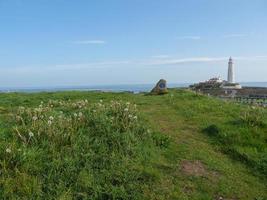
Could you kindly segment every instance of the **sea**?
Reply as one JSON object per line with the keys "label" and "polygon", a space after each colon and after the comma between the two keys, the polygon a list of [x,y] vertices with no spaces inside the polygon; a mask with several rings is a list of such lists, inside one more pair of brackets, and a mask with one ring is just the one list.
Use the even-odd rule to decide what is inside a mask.
{"label": "sea", "polygon": [[[136,93],[152,91],[150,90],[156,85],[154,84],[123,84],[119,85],[100,85],[92,86],[69,86],[47,87],[0,87],[0,93],[21,92],[28,93],[47,92],[68,91],[92,91],[113,92],[131,92]],[[245,87],[267,87],[267,82],[241,82],[240,84]],[[184,88],[188,87],[193,83],[170,83],[169,85],[168,83],[168,88]]]}

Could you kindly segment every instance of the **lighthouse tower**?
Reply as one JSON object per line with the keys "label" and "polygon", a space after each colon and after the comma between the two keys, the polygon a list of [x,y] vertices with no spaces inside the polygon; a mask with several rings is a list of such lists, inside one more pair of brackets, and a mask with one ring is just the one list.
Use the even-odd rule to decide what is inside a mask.
{"label": "lighthouse tower", "polygon": [[231,57],[230,58],[228,64],[228,83],[235,83],[234,70],[233,61]]}

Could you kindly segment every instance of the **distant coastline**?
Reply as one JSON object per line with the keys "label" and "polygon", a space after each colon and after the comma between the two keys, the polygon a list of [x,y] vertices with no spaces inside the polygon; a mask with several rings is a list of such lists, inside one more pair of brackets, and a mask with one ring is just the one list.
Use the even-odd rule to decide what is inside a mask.
{"label": "distant coastline", "polygon": [[[127,92],[125,91],[137,93],[140,92],[147,92],[151,90],[154,86],[156,84],[123,84],[119,85],[109,85],[87,86],[75,86],[43,87],[0,87],[0,93],[17,92],[33,93],[40,92],[48,92],[67,91],[93,91],[114,92]],[[241,82],[241,85],[245,87],[267,87],[267,82]],[[170,88],[184,88],[188,87],[188,86],[193,83],[172,83],[168,84],[169,89]]]}
{"label": "distant coastline", "polygon": [[267,87],[267,82],[241,82],[240,84],[245,87]]}

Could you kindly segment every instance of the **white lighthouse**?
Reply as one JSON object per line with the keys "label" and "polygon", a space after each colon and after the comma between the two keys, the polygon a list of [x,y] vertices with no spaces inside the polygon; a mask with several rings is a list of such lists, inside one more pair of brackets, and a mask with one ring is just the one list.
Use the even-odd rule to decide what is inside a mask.
{"label": "white lighthouse", "polygon": [[234,70],[233,61],[231,57],[230,58],[228,64],[228,81],[227,79],[228,83],[235,83]]}

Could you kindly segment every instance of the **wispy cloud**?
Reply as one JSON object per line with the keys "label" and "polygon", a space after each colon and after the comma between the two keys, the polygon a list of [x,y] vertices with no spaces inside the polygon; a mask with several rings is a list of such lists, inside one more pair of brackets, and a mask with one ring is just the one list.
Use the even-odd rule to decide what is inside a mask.
{"label": "wispy cloud", "polygon": [[226,38],[240,38],[245,37],[248,35],[246,34],[226,34],[221,37]]}
{"label": "wispy cloud", "polygon": [[226,61],[227,59],[227,57],[193,57],[189,58],[181,58],[163,59],[159,59],[147,60],[142,64],[147,65],[175,65],[187,63],[196,63],[211,62]]}
{"label": "wispy cloud", "polygon": [[51,69],[55,69],[62,70],[60,69],[66,70],[70,70],[75,69],[75,70],[87,68],[105,68],[109,66],[114,66],[127,65],[131,63],[131,61],[129,60],[119,60],[117,61],[107,61],[97,62],[85,63],[71,64],[55,65],[50,67]]}
{"label": "wispy cloud", "polygon": [[[163,59],[157,58],[159,59],[152,59],[143,61],[143,63],[141,62],[143,65],[176,65],[190,63],[208,63],[213,62],[217,63],[222,62],[227,62],[229,58],[230,57],[223,56],[225,57],[199,57],[181,58],[177,58]],[[265,55],[261,56],[239,56],[233,57],[234,61],[267,61],[267,56],[263,56]]]}
{"label": "wispy cloud", "polygon": [[[216,37],[227,38],[241,38],[249,36],[249,34],[238,33],[235,33],[231,34],[226,34],[219,36]],[[178,40],[198,40],[203,39],[199,36],[193,35],[190,36],[190,35],[186,36],[179,36],[175,38]]]}
{"label": "wispy cloud", "polygon": [[48,71],[70,71],[74,70],[76,71],[90,69],[106,69],[110,67],[119,66],[125,66],[129,65],[132,61],[128,60],[118,60],[116,61],[107,61],[95,62],[81,63],[61,64],[49,65],[29,66],[21,66],[6,68],[0,68],[0,74],[5,72],[24,73]]}
{"label": "wispy cloud", "polygon": [[[85,63],[69,64],[42,66],[29,66],[13,67],[0,69],[0,74],[9,73],[17,73],[15,74],[25,73],[25,74],[33,72],[46,72],[65,71],[69,71],[76,70],[74,71],[85,70],[104,70],[112,68],[137,68],[163,66],[178,66],[184,64],[197,63],[195,64],[206,63],[227,63],[229,57],[224,56],[220,57],[200,57],[178,58],[151,58],[140,60],[121,60],[113,61],[93,62]],[[263,55],[259,56],[233,56],[234,61],[267,61],[267,55]]]}
{"label": "wispy cloud", "polygon": [[168,55],[154,55],[156,56],[151,56],[151,58],[160,58],[158,59],[170,58],[172,56]]}
{"label": "wispy cloud", "polygon": [[202,38],[199,36],[179,36],[175,38],[178,40],[199,40]]}
{"label": "wispy cloud", "polygon": [[261,56],[250,56],[248,57],[244,56],[234,57],[235,60],[248,61],[263,61],[267,60],[267,56],[263,56],[265,55]]}
{"label": "wispy cloud", "polygon": [[107,42],[103,40],[78,40],[76,41],[72,41],[73,44],[104,44]]}

